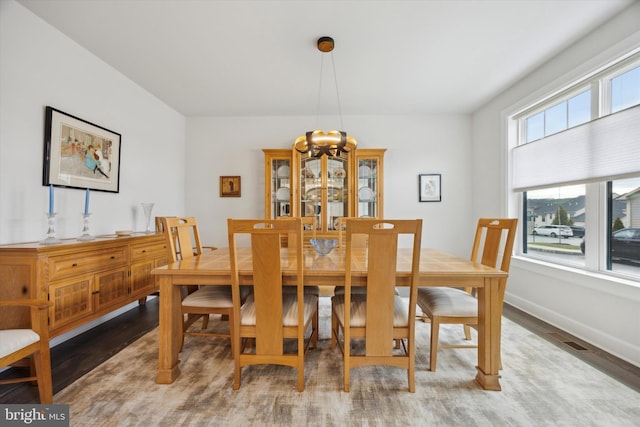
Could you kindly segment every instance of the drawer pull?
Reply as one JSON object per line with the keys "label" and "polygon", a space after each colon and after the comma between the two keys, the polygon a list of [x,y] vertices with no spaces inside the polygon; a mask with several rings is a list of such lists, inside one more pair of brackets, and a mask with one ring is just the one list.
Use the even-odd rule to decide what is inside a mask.
{"label": "drawer pull", "polygon": [[146,250],[142,250],[142,253],[146,253],[147,251]]}
{"label": "drawer pull", "polygon": [[99,294],[101,292],[99,291],[93,291],[92,294],[93,295]]}
{"label": "drawer pull", "polygon": [[111,259],[115,259],[117,257],[115,256],[111,256]]}
{"label": "drawer pull", "polygon": [[76,267],[79,265],[77,263],[73,263],[72,266],[72,267]]}

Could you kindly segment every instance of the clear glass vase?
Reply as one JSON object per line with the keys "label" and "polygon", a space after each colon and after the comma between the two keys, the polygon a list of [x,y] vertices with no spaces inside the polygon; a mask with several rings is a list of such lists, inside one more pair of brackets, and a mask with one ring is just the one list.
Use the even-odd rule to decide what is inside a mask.
{"label": "clear glass vase", "polygon": [[151,216],[154,203],[141,203],[144,212],[146,224],[146,227],[145,232],[149,234],[154,233],[154,229],[151,228]]}

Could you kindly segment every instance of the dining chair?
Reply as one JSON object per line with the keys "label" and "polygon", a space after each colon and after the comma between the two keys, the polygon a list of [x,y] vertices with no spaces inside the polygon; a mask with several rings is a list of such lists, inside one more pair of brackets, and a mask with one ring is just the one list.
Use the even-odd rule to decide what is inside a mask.
{"label": "dining chair", "polygon": [[10,307],[26,307],[30,309],[30,328],[4,329],[0,331],[0,368],[8,367],[18,363],[23,359],[30,357],[36,374],[24,377],[0,380],[0,384],[8,384],[20,382],[37,381],[40,403],[45,404],[51,404],[53,395],[48,326],[48,310],[52,303],[46,301],[30,299],[17,299],[15,300],[0,300],[0,307],[3,311]]}
{"label": "dining chair", "polygon": [[[317,238],[317,222],[315,216],[302,216],[300,218],[302,226],[303,238],[303,248],[310,247],[305,242],[306,235],[313,239]],[[304,287],[304,294],[311,294],[320,297],[320,286],[315,286],[307,284]],[[295,236],[287,236],[287,247],[290,249],[294,249],[297,241]],[[318,330],[319,320],[319,297],[318,300],[318,307],[313,320],[313,328]],[[291,286],[285,286],[283,289],[283,293],[296,293],[296,288]]]}
{"label": "dining chair", "polygon": [[164,230],[162,221],[163,220],[161,219],[166,217],[156,216],[155,219],[155,224],[156,232],[164,234]]}
{"label": "dining chair", "polygon": [[[332,297],[332,329],[331,348],[339,347],[344,357],[344,391],[350,391],[350,369],[362,366],[383,365],[407,369],[409,392],[415,392],[415,317],[421,243],[422,220],[351,219],[346,222],[345,293]],[[399,236],[409,235],[412,239],[410,282],[408,302],[397,294],[395,289]],[[366,294],[352,293],[353,272],[351,266],[365,264],[367,269]],[[353,237],[359,233],[367,236],[368,244],[365,250],[353,246]],[[364,340],[364,351],[352,354],[352,340]],[[402,348],[398,349],[394,344],[397,340],[401,340]]]}
{"label": "dining chair", "polygon": [[[231,286],[226,284],[219,286],[187,286],[182,303],[182,317],[183,323],[180,340],[182,349],[185,335],[196,336],[210,336],[225,337],[230,339],[233,352],[233,342],[231,338],[231,329],[234,321],[233,314],[233,306]],[[197,219],[193,217],[160,217],[160,224],[166,239],[171,261],[186,260],[202,254],[205,248],[211,250],[216,250],[216,247],[202,246],[197,224]],[[217,314],[229,321],[229,332],[213,332],[207,331],[210,314]],[[202,325],[200,330],[190,330],[190,328],[198,319],[202,319]]]}
{"label": "dining chair", "polygon": [[[242,219],[228,219],[228,233],[233,295],[234,316],[238,321],[233,328],[234,350],[234,391],[240,388],[242,367],[259,364],[272,364],[288,366],[298,369],[297,391],[304,391],[304,356],[310,346],[317,347],[318,330],[313,328],[313,319],[317,315],[318,299],[316,295],[304,293],[304,268],[303,231],[300,217],[274,220]],[[253,275],[253,291],[243,304],[239,296],[240,278],[237,238],[250,236],[249,242]],[[284,292],[283,271],[295,272],[295,293]],[[284,234],[297,242],[288,248],[281,248],[281,239]],[[255,348],[249,348],[246,342],[255,342]],[[305,338],[305,333],[310,330],[309,338]]]}
{"label": "dining chair", "polygon": [[[439,330],[441,324],[462,324],[466,341],[472,339],[470,327],[478,324],[478,302],[475,295],[475,290],[471,288],[464,288],[462,284],[460,288],[444,287],[428,287],[419,289],[417,303],[423,313],[431,322],[430,349],[430,371],[436,371],[437,353],[439,348],[477,348],[477,344],[444,345],[439,343]],[[502,258],[499,268],[501,271],[508,272],[510,264],[517,225],[517,219],[495,218],[482,218],[478,221],[470,259],[474,262],[498,269],[498,262],[501,254]],[[500,279],[499,292],[499,302],[502,307],[507,279]]]}

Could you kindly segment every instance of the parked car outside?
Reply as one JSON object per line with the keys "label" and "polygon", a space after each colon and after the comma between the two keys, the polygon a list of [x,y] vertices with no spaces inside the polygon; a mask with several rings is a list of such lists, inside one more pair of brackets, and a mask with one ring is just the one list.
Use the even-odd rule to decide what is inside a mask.
{"label": "parked car outside", "polygon": [[545,236],[556,237],[560,236],[566,238],[572,237],[573,235],[572,229],[568,226],[564,225],[542,225],[544,226],[535,227],[533,231],[533,235],[540,235]]}
{"label": "parked car outside", "polygon": [[617,231],[612,234],[611,241],[611,256],[612,260],[618,260],[636,262],[640,262],[640,228],[626,228]]}
{"label": "parked car outside", "polygon": [[[611,259],[617,261],[621,261],[640,262],[640,228],[626,228],[615,232],[612,234],[611,243]],[[580,244],[581,253],[585,254],[585,239],[583,238]]]}
{"label": "parked car outside", "polygon": [[573,237],[584,237],[585,233],[585,228],[581,226],[570,226],[571,229],[573,234]]}

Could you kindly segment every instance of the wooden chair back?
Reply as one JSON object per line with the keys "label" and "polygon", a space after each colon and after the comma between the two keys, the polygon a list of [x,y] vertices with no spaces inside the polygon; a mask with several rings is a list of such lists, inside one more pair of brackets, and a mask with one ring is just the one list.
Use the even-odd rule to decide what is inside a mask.
{"label": "wooden chair back", "polygon": [[159,217],[160,227],[163,231],[166,239],[169,252],[172,262],[175,262],[182,259],[187,259],[202,254],[203,250],[197,224],[197,219],[194,217]]}
{"label": "wooden chair back", "polygon": [[[479,218],[474,239],[470,260],[494,268],[498,268],[502,271],[509,272],[510,265],[516,233],[518,219],[513,218]],[[501,280],[502,286],[500,287],[501,297],[503,297],[506,285],[506,278]],[[471,288],[466,288],[467,292],[472,292]],[[500,266],[498,264],[501,256]]]}
{"label": "wooden chair back", "polygon": [[[343,349],[345,360],[344,384],[345,392],[349,390],[350,367],[373,365],[386,365],[407,368],[410,392],[415,390],[414,372],[415,368],[415,318],[421,246],[422,220],[391,220],[358,218],[346,220],[346,241],[344,311],[344,342]],[[404,311],[397,304],[403,305],[401,298],[395,292],[399,235],[411,235],[412,243],[409,297],[409,305],[406,311],[407,319],[398,320],[397,315]],[[352,295],[352,265],[361,265],[365,263],[367,270],[366,294]],[[365,306],[364,324],[352,324],[351,307],[353,298]],[[351,355],[351,338],[365,338],[364,355]],[[354,236],[365,235],[368,243],[365,251],[354,246]],[[394,353],[393,343],[397,340],[406,340],[405,353],[401,354]]]}
{"label": "wooden chair back", "polygon": [[[339,217],[337,226],[338,234],[338,247],[345,247],[346,241],[345,242],[346,232],[345,234],[347,221],[348,220],[358,219],[357,218],[343,217]],[[353,247],[363,248],[367,248],[367,235],[358,234],[353,236],[352,237],[352,243]]]}
{"label": "wooden chair back", "polygon": [[[254,364],[279,364],[298,368],[298,390],[302,390],[304,386],[303,356],[306,349],[305,342],[305,331],[311,319],[308,315],[307,299],[313,300],[313,306],[317,308],[317,297],[304,294],[304,268],[302,218],[271,219],[228,219],[228,232],[234,311],[234,317],[240,320],[234,330],[234,359],[236,366],[234,382],[234,390],[240,387],[240,370],[242,366]],[[247,304],[241,310],[240,289],[240,268],[238,256],[237,237],[249,233],[253,276],[253,293],[247,301],[253,308],[254,314],[247,310]],[[287,313],[283,303],[283,274],[285,270],[295,272],[296,292],[287,294],[298,301],[296,313]],[[255,338],[255,353],[243,353],[241,343],[243,338]],[[284,346],[284,338],[294,338],[298,340],[295,353],[286,352]],[[281,249],[282,236],[288,237],[290,243],[287,249]],[[287,256],[281,259],[281,251],[285,251]]]}
{"label": "wooden chair back", "polygon": [[[367,293],[366,327],[364,332],[367,356],[391,356],[393,350],[392,343],[394,339],[393,303],[395,295],[398,237],[402,234],[412,234],[412,256],[411,283],[409,295],[409,319],[415,319],[415,303],[417,292],[421,243],[422,220],[388,220],[359,218],[347,220],[346,232],[345,287],[345,307],[350,305],[352,275],[351,266],[358,261],[353,254],[362,254],[353,244],[355,235],[366,235],[368,243],[366,252],[367,276]],[[349,309],[345,313],[345,330],[349,322]],[[408,327],[413,330],[415,322],[408,322]],[[347,331],[345,331],[345,342],[348,342],[346,337]]]}
{"label": "wooden chair back", "polygon": [[[304,216],[300,218],[302,226],[303,238],[303,247],[310,246],[305,242],[307,241],[306,237],[315,239],[317,236],[317,222],[315,216]],[[286,245],[283,244],[283,247],[288,247],[293,249],[295,244],[297,240],[294,234],[290,239],[288,235],[283,241],[287,240],[286,241]]]}

